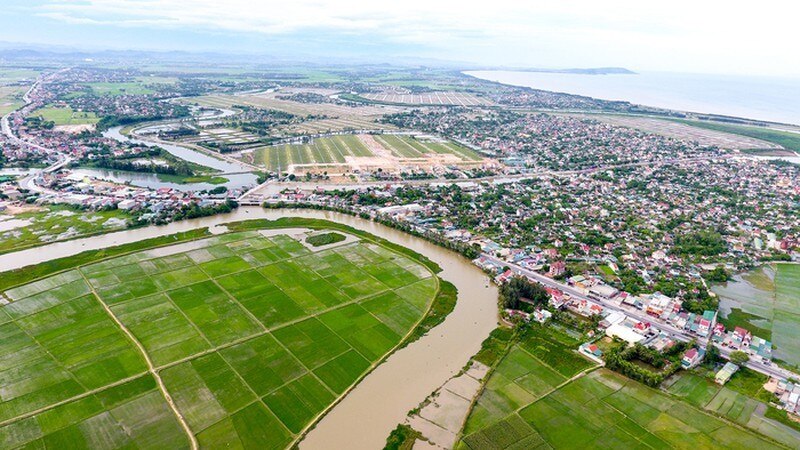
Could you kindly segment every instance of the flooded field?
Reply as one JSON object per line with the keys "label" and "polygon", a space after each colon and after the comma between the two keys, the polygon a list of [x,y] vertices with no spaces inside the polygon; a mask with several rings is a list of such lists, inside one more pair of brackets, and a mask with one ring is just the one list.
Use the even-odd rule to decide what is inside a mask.
{"label": "flooded field", "polygon": [[726,315],[730,313],[732,309],[738,309],[771,320],[773,313],[773,309],[775,294],[775,267],[771,265],[764,265],[747,273],[734,275],[731,281],[712,287],[712,291],[720,297],[720,312]]}
{"label": "flooded field", "polygon": [[788,263],[767,264],[745,274],[735,275],[732,281],[712,287],[712,291],[720,296],[720,311],[729,318],[735,318],[734,322],[742,324],[756,334],[773,342],[774,353],[777,358],[793,365],[800,365],[800,265]]}

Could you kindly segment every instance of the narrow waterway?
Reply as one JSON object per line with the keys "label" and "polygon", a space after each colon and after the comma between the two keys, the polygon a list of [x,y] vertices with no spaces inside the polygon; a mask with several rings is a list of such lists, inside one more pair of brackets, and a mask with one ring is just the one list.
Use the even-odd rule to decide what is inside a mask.
{"label": "narrow waterway", "polygon": [[[103,132],[103,136],[122,142],[129,142],[141,145],[161,147],[172,155],[189,162],[204,166],[225,173],[236,173],[236,175],[224,175],[229,181],[223,185],[230,189],[236,189],[257,184],[257,175],[250,173],[237,173],[250,171],[249,167],[213,157],[203,153],[184,146],[160,142],[156,143],[140,139],[130,138],[121,133],[121,127],[114,127]],[[156,174],[113,171],[97,169],[80,169],[87,174],[102,179],[119,183],[128,182],[136,186],[153,188],[168,187],[183,191],[195,191],[213,188],[219,186],[208,183],[179,184],[160,181]]]}
{"label": "narrow waterway", "polygon": [[367,220],[334,212],[310,210],[267,210],[257,207],[241,207],[233,213],[173,223],[163,226],[153,226],[52,244],[32,249],[0,255],[0,272],[80,253],[198,228],[211,227],[231,222],[252,219],[277,219],[283,217],[297,217],[325,219],[357,228],[411,249],[438,263],[444,270],[438,275],[458,288],[458,302],[454,310],[443,322],[422,338],[395,353],[373,371],[321,420],[300,445],[303,449],[381,449],[390,431],[429,394],[458,372],[479,349],[481,343],[497,325],[496,290],[486,275],[461,256],[424,240]]}

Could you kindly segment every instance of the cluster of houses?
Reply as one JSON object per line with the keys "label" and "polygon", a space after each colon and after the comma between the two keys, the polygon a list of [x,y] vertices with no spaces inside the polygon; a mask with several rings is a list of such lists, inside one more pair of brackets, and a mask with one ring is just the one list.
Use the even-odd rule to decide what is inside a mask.
{"label": "cluster of houses", "polygon": [[777,380],[774,391],[781,408],[789,413],[796,414],[800,414],[800,384],[795,381],[781,380]]}
{"label": "cluster of houses", "polygon": [[727,332],[722,324],[717,324],[713,331],[712,340],[724,347],[745,352],[751,356],[758,357],[767,362],[772,359],[772,343],[758,336],[754,336],[747,330],[738,326]]}
{"label": "cluster of houses", "polygon": [[[196,204],[202,207],[212,205],[229,196],[239,195],[238,190],[215,195],[207,194],[198,195],[192,192],[186,192],[167,187],[152,189],[112,183],[73,173],[60,172],[55,174],[43,174],[38,184],[46,188],[35,200],[35,204],[65,204],[85,209],[98,210],[110,207],[138,213],[138,220],[147,222],[164,215],[169,216],[171,211],[176,211],[187,205]],[[19,190],[15,181],[0,182],[0,190],[9,203],[26,201],[26,195]]]}
{"label": "cluster of houses", "polygon": [[[578,275],[565,280],[569,286],[584,293],[585,297],[574,297],[557,288],[545,287],[550,296],[549,305],[553,308],[566,310],[583,317],[600,316],[599,328],[606,336],[619,338],[631,345],[638,343],[663,352],[676,344],[675,337],[660,329],[658,323],[667,324],[682,331],[687,336],[695,336],[698,340],[710,339],[716,345],[745,352],[766,362],[772,359],[772,346],[769,341],[753,335],[748,331],[738,326],[728,332],[722,323],[717,323],[716,311],[707,310],[702,314],[695,314],[682,310],[680,301],[659,293],[633,296],[604,284],[597,278]],[[519,273],[509,268],[501,272],[500,263],[490,258],[480,257],[473,262],[480,267],[500,273],[495,278],[496,283],[504,283]],[[703,360],[706,351],[701,348],[690,348],[682,357],[681,366],[689,370]],[[551,316],[544,310],[537,310],[530,314],[519,311],[505,310],[508,316],[543,322]],[[715,380],[722,385],[739,369],[733,364],[728,362],[717,374]],[[590,358],[602,358],[602,350],[590,341],[580,347],[580,351]],[[616,308],[612,310],[603,305],[614,305],[640,311],[647,314],[629,315]]]}

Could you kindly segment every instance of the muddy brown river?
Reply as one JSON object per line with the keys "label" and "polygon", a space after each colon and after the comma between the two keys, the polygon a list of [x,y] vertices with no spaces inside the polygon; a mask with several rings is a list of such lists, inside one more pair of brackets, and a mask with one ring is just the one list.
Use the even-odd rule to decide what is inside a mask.
{"label": "muddy brown river", "polygon": [[354,227],[411,249],[438,263],[443,269],[439,276],[458,287],[458,301],[454,310],[443,322],[417,341],[394,353],[368,375],[325,415],[300,444],[301,449],[381,449],[391,430],[429,394],[458,372],[479,349],[481,343],[497,325],[496,289],[485,274],[461,256],[424,240],[376,223],[340,213],[311,210],[268,210],[257,207],[241,207],[233,213],[150,227],[128,230],[52,244],[17,252],[0,255],[0,272],[79,253],[199,228],[211,227],[248,219],[277,219],[283,217],[296,217],[325,219]]}

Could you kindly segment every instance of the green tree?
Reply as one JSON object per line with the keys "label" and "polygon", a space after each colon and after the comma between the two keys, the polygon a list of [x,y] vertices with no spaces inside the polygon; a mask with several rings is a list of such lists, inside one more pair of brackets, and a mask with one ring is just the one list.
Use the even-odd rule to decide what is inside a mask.
{"label": "green tree", "polygon": [[747,363],[749,361],[749,357],[745,352],[741,351],[735,351],[731,353],[729,357],[730,361],[734,363],[739,365],[743,365]]}
{"label": "green tree", "polygon": [[718,266],[706,274],[706,280],[713,282],[724,282],[729,280],[730,276],[723,266]]}
{"label": "green tree", "polygon": [[531,310],[533,305],[546,305],[549,300],[549,295],[545,289],[539,283],[532,283],[523,277],[517,276],[513,277],[500,287],[500,298],[504,308],[523,310]]}

